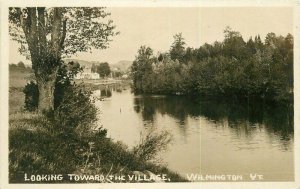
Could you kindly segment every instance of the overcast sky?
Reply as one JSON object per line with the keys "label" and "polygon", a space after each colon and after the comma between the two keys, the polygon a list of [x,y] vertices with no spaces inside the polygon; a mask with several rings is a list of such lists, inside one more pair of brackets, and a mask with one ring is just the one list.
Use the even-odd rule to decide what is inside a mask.
{"label": "overcast sky", "polygon": [[[186,46],[197,48],[204,43],[211,43],[223,40],[223,31],[226,26],[230,26],[234,30],[239,31],[246,41],[251,36],[260,34],[263,39],[267,33],[272,32],[278,35],[285,35],[289,33],[293,34],[293,15],[292,8],[284,7],[254,8],[243,8],[239,7],[231,8],[176,8],[106,8],[111,14],[111,18],[114,22],[116,26],[116,30],[120,31],[120,35],[114,37],[109,49],[103,50],[95,50],[91,53],[78,53],[78,56],[73,58],[90,61],[106,61],[110,63],[115,63],[121,60],[133,60],[137,52],[138,48],[142,45],[147,45],[154,49],[154,53],[158,51],[163,52],[169,50],[172,43],[174,34],[181,32],[186,42]],[[18,44],[15,42],[10,42],[10,63],[15,63],[22,61],[28,63],[31,62],[27,60],[18,53]]]}

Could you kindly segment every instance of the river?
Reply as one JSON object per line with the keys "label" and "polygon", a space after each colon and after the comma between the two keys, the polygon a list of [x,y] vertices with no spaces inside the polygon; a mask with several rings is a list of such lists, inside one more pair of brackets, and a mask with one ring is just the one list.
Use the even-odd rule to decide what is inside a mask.
{"label": "river", "polygon": [[158,159],[170,169],[179,173],[184,176],[191,173],[205,175],[242,175],[244,181],[250,180],[249,174],[258,174],[263,175],[263,181],[292,181],[294,178],[294,163],[293,111],[282,107],[270,107],[265,105],[252,103],[248,105],[233,103],[227,103],[221,100],[204,100],[197,103],[187,97],[177,96],[149,95],[134,95],[128,88],[124,89],[121,87],[112,87],[105,90],[100,90],[94,91],[94,96],[104,98],[95,102],[101,111],[100,118],[101,125],[108,130],[108,136],[117,141],[121,141],[131,147],[138,144],[142,135],[153,130],[158,131],[168,130],[172,135],[172,141],[166,150],[160,153]]}

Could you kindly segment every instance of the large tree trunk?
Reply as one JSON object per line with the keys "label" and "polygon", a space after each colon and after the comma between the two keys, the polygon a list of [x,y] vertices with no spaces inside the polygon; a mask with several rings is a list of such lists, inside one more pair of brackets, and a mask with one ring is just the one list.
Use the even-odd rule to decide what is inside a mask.
{"label": "large tree trunk", "polygon": [[46,75],[41,71],[38,68],[35,73],[38,87],[39,93],[38,111],[41,113],[47,112],[53,110],[54,108],[54,101],[55,95],[54,95],[56,79],[57,77],[58,65],[57,67],[53,67],[51,70],[52,73],[50,73]]}
{"label": "large tree trunk", "polygon": [[53,110],[54,108],[54,97],[55,81],[48,81],[46,82],[40,82],[38,83],[39,95],[38,109],[41,113],[46,111]]}
{"label": "large tree trunk", "polygon": [[54,92],[57,72],[60,65],[61,55],[61,51],[64,41],[66,34],[66,19],[63,19],[62,14],[62,8],[57,7],[53,9],[53,15],[51,32],[51,38],[49,42],[47,42],[47,36],[45,16],[45,7],[27,7],[27,16],[24,16],[22,11],[19,8],[20,14],[20,22],[23,29],[30,53],[32,62],[32,67],[34,70],[37,82],[39,93],[39,97],[38,108],[39,112],[53,110],[54,106]]}

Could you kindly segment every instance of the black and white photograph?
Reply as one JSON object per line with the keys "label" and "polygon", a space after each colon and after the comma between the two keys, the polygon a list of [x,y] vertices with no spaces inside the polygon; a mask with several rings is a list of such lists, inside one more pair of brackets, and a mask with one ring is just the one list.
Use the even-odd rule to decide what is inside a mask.
{"label": "black and white photograph", "polygon": [[39,188],[64,185],[71,187],[82,186],[100,188],[118,183],[130,183],[137,187],[141,184],[157,184],[161,187],[171,187],[166,183],[181,184],[195,188],[206,184],[235,183],[241,184],[278,183],[289,183],[296,187],[298,164],[295,147],[299,134],[296,129],[296,123],[295,68],[298,52],[296,41],[299,35],[295,19],[299,8],[296,2],[275,6],[271,4],[261,5],[257,2],[250,6],[230,6],[222,4],[218,6],[202,6],[200,2],[187,6],[182,3],[176,6],[171,3],[159,5],[160,1],[151,1],[149,6],[138,3],[119,7],[117,1],[110,6],[99,1],[95,5],[61,4],[37,3],[26,6],[10,3],[1,5],[1,25],[7,29],[1,29],[1,73],[6,73],[1,79],[1,94],[6,93],[6,98],[0,98],[4,108],[7,103],[7,131],[1,132],[6,141],[0,145],[7,152],[0,156],[7,159],[7,165],[1,165],[1,180],[7,180],[7,188],[32,185]]}

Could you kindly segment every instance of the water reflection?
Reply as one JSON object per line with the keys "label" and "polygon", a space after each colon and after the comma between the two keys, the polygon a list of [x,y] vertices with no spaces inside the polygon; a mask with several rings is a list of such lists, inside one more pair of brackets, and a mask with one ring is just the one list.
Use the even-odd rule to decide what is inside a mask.
{"label": "water reflection", "polygon": [[168,130],[173,136],[173,142],[167,151],[160,154],[162,158],[169,168],[183,175],[187,173],[216,174],[244,174],[249,177],[249,173],[253,172],[257,172],[265,175],[265,180],[293,180],[293,108],[281,106],[269,105],[256,101],[244,102],[230,102],[218,99],[213,100],[203,99],[197,101],[185,97],[179,96],[147,95],[135,95],[122,87],[114,86],[100,90],[95,94],[108,96],[109,100],[97,101],[96,105],[100,107],[102,113],[100,119],[104,127],[108,129],[108,135],[114,139],[122,141],[130,147],[134,146],[140,141],[140,132],[147,132],[149,128],[160,130]]}
{"label": "water reflection", "polygon": [[248,102],[230,103],[220,100],[200,100],[196,101],[180,96],[146,96],[137,96],[134,100],[134,108],[137,113],[141,112],[142,116],[145,121],[153,121],[156,113],[167,114],[178,120],[181,125],[185,125],[188,116],[194,117],[203,116],[212,122],[219,123],[215,126],[221,126],[224,124],[220,124],[226,119],[228,122],[228,126],[234,130],[238,136],[243,132],[246,137],[250,137],[252,133],[257,129],[261,129],[263,126],[267,129],[269,133],[274,133],[280,136],[282,140],[289,141],[293,136],[293,108],[284,106],[274,105],[266,105],[261,102],[253,101],[249,103]]}
{"label": "water reflection", "polygon": [[101,95],[100,93],[101,97],[105,97],[108,98],[112,96],[112,93],[110,89],[102,89],[101,91]]}
{"label": "water reflection", "polygon": [[[100,97],[105,98],[110,98],[112,96],[112,92],[114,92],[112,91],[120,93],[124,90],[126,90],[126,88],[124,88],[124,86],[118,83],[116,84],[111,84],[107,85],[99,86],[99,90],[98,91],[100,91]],[[95,97],[97,95],[97,89],[94,93]]]}

